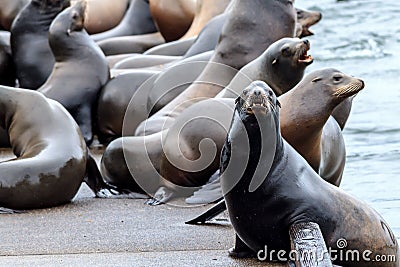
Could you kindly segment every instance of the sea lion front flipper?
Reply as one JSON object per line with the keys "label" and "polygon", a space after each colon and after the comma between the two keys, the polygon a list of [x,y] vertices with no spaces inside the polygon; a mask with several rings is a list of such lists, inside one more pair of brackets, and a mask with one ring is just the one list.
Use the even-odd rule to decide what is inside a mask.
{"label": "sea lion front flipper", "polygon": [[235,246],[229,249],[229,256],[235,258],[252,258],[256,257],[256,253],[250,248],[239,238],[237,234],[236,233],[236,237]]}
{"label": "sea lion front flipper", "polygon": [[[324,266],[328,267],[332,266],[329,253],[321,231],[319,225],[315,223],[311,222],[305,223],[299,223],[293,224],[290,228],[289,232],[291,243],[291,249],[296,251],[299,256],[296,260],[296,266]],[[312,252],[312,255],[309,254]]]}
{"label": "sea lion front flipper", "polygon": [[220,201],[215,205],[211,208],[197,217],[189,221],[185,222],[185,224],[204,224],[208,221],[212,219],[221,213],[226,210],[226,204],[224,199],[220,197]]}
{"label": "sea lion front flipper", "polygon": [[189,204],[205,204],[214,203],[220,200],[223,196],[220,181],[219,175],[219,171],[218,171],[213,175],[211,176],[210,180],[197,191],[190,197],[186,199],[186,203]]}
{"label": "sea lion front flipper", "polygon": [[165,187],[160,187],[151,199],[146,202],[147,205],[154,206],[161,205],[166,203],[175,196],[176,192],[169,188]]}
{"label": "sea lion front flipper", "polygon": [[129,199],[146,199],[149,197],[146,195],[141,193],[133,192],[127,189],[119,188],[110,184],[106,183],[103,179],[95,161],[88,151],[87,162],[87,173],[84,181],[89,187],[96,196],[98,198],[109,198],[120,199],[124,198]]}

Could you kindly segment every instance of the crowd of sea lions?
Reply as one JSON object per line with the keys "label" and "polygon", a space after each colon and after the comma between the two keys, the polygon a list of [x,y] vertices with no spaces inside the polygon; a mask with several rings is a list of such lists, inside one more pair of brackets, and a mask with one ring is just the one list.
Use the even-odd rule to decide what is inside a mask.
{"label": "crowd of sea lions", "polygon": [[[98,198],[150,198],[146,204],[161,205],[176,197],[185,197],[188,204],[218,203],[208,211],[188,223],[202,223],[227,209],[236,234],[236,244],[229,252],[232,257],[254,256],[267,245],[269,249],[291,251],[289,228],[309,222],[318,224],[328,248],[338,249],[337,240],[345,238],[348,243],[346,250],[372,251],[372,255],[399,255],[398,243],[388,225],[380,215],[366,204],[339,189],[345,167],[346,151],[342,132],[350,114],[353,97],[365,87],[363,81],[333,68],[321,69],[305,75],[306,68],[314,61],[309,51],[312,44],[305,38],[313,33],[308,29],[322,18],[319,12],[302,10],[294,7],[294,0],[129,0],[109,1],[105,0],[3,0],[0,6],[0,148],[11,148],[16,158],[0,163],[0,213],[13,213],[31,209],[48,208],[70,202],[84,181]],[[399,258],[392,262],[371,262],[339,259],[333,262],[344,266],[399,266]],[[99,167],[91,154],[93,144],[105,147]]]}

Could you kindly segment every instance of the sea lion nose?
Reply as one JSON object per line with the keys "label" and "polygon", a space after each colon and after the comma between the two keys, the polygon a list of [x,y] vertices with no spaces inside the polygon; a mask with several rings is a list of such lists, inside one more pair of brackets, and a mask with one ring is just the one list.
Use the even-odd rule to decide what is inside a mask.
{"label": "sea lion nose", "polygon": [[309,41],[306,39],[307,40],[302,40],[304,41],[302,42],[308,46],[309,45]]}
{"label": "sea lion nose", "polygon": [[260,91],[262,90],[257,89],[255,90],[253,91],[255,92],[253,92],[255,96],[260,96],[262,92]]}

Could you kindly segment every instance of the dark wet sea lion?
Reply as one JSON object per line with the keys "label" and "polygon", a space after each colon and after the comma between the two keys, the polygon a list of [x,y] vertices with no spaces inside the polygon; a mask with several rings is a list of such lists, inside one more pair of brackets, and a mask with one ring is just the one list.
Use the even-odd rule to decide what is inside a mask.
{"label": "dark wet sea lion", "polygon": [[103,32],[109,30],[118,25],[121,21],[128,7],[130,1],[128,0],[108,1],[110,0],[91,0],[87,2],[87,7],[85,23],[85,28],[89,34],[93,34]]}
{"label": "dark wet sea lion", "polygon": [[79,2],[75,5],[67,9],[60,13],[51,25],[49,33],[49,42],[56,60],[55,66],[51,75],[44,85],[38,90],[48,97],[61,103],[71,114],[77,122],[80,127],[86,142],[89,144],[93,141],[93,133],[92,128],[93,122],[92,118],[95,113],[95,106],[102,87],[108,80],[109,76],[109,71],[107,62],[105,57],[101,50],[85,31],[84,27],[84,22],[85,2]]}
{"label": "dark wet sea lion", "polygon": [[64,9],[70,5],[70,0],[32,0],[29,4],[25,6],[17,16],[14,21],[11,28],[11,46],[13,58],[15,63],[20,87],[30,89],[37,89],[46,81],[52,71],[55,61],[48,42],[48,32],[50,25],[55,17]]}
{"label": "dark wet sea lion", "polygon": [[[222,188],[232,224],[238,237],[235,249],[231,250],[232,256],[250,249],[256,253],[265,249],[278,251],[282,250],[289,254],[290,248],[289,229],[293,224],[313,222],[318,224],[328,247],[346,252],[356,250],[361,253],[366,250],[371,251],[369,255],[372,260],[375,255],[399,255],[399,248],[395,237],[387,224],[379,214],[365,203],[347,194],[343,191],[322,180],[300,155],[282,138],[280,131],[278,102],[272,90],[265,83],[255,82],[246,89],[238,99],[230,130],[221,156]],[[335,264],[350,266],[398,266],[399,262],[379,262],[341,258],[334,260]],[[338,240],[346,240],[346,247],[340,246]]]}
{"label": "dark wet sea lion", "polygon": [[187,31],[191,25],[194,18],[196,6],[196,0],[149,0],[150,9],[152,16],[159,31],[167,42],[173,41],[178,39],[182,37]]}
{"label": "dark wet sea lion", "polygon": [[0,0],[0,28],[9,31],[11,27],[13,21],[17,15],[22,9],[26,4],[28,4],[29,0]]}
{"label": "dark wet sea lion", "polygon": [[157,31],[156,27],[151,16],[149,6],[148,0],[130,0],[129,7],[120,23],[115,27],[108,31],[96,34],[91,35],[95,41],[99,41],[108,38],[123,36],[143,34],[152,33]]}
{"label": "dark wet sea lion", "polygon": [[[219,43],[211,60],[198,79],[201,83],[194,84],[141,125],[136,132],[137,135],[144,135],[159,132],[161,129],[169,127],[180,112],[192,104],[206,98],[213,97],[223,89],[231,80],[239,69],[262,54],[269,45],[278,40],[284,37],[292,37],[294,33],[295,27],[296,16],[292,1],[283,0],[277,1],[268,1],[256,0],[252,1],[238,0],[234,0],[228,10],[228,16],[222,31]],[[266,27],[266,25],[273,25],[273,27]],[[252,15],[257,12],[257,16]],[[144,124],[147,125],[145,130]]]}

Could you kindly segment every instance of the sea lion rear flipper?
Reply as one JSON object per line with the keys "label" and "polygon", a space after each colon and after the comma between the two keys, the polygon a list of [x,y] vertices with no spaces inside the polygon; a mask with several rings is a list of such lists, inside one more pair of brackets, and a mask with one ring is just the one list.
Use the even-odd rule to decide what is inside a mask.
{"label": "sea lion rear flipper", "polygon": [[221,213],[226,210],[226,204],[224,199],[222,197],[219,202],[211,208],[207,210],[207,211],[195,218],[189,221],[185,222],[185,224],[203,224],[212,219]]}
{"label": "sea lion rear flipper", "polygon": [[237,234],[236,233],[236,238],[235,245],[233,248],[229,249],[229,256],[235,258],[252,258],[256,257],[256,253],[250,248],[239,238]]}
{"label": "sea lion rear flipper", "polygon": [[[289,232],[291,243],[291,249],[296,251],[299,256],[296,260],[296,266],[332,266],[329,253],[321,231],[319,225],[315,223],[311,222],[305,223],[299,223],[293,224],[290,228]],[[309,255],[311,251],[313,254]]]}
{"label": "sea lion rear flipper", "polygon": [[87,173],[84,179],[84,181],[89,187],[96,196],[98,198],[115,198],[122,199],[120,198],[137,199],[145,199],[149,197],[147,195],[130,191],[130,190],[119,188],[110,184],[106,183],[103,179],[95,161],[88,150],[87,163]]}
{"label": "sea lion rear flipper", "polygon": [[172,189],[165,187],[160,187],[151,199],[146,202],[147,205],[154,206],[161,205],[166,203],[175,196],[175,191],[172,190]]}

